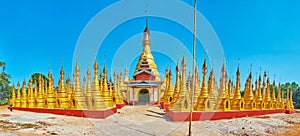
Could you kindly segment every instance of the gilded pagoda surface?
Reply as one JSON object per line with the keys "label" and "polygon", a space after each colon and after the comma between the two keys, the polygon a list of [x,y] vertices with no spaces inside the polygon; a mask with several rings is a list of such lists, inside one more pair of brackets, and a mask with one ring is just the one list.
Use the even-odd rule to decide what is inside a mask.
{"label": "gilded pagoda surface", "polygon": [[[102,110],[115,107],[117,105],[132,104],[136,103],[136,98],[148,100],[140,102],[148,104],[158,104],[162,103],[168,106],[168,110],[186,112],[192,107],[193,111],[233,111],[256,110],[268,110],[279,109],[294,110],[291,89],[285,92],[281,91],[280,82],[277,87],[274,79],[272,85],[266,71],[263,75],[263,80],[260,74],[254,83],[251,70],[244,86],[244,90],[241,90],[240,69],[238,65],[236,73],[235,84],[233,79],[229,79],[225,64],[222,65],[220,83],[215,76],[216,72],[213,67],[208,71],[207,59],[204,59],[201,75],[197,66],[187,74],[186,61],[185,57],[182,58],[181,65],[177,64],[175,71],[175,83],[173,86],[173,75],[171,69],[166,68],[164,79],[161,79],[150,48],[151,43],[150,36],[150,31],[147,20],[142,42],[143,50],[138,61],[132,78],[128,78],[128,71],[126,68],[123,76],[122,72],[118,73],[115,71],[112,77],[108,81],[107,69],[105,63],[103,66],[103,71],[99,73],[99,66],[97,60],[94,61],[93,70],[88,69],[82,81],[80,75],[80,68],[77,62],[73,74],[73,84],[69,76],[65,81],[65,73],[62,66],[57,89],[54,85],[54,79],[52,74],[49,70],[48,77],[48,83],[40,76],[38,82],[29,80],[26,88],[26,81],[24,80],[21,88],[19,81],[16,89],[12,85],[12,94],[10,102],[14,107],[29,108],[64,109],[87,110]],[[157,97],[156,101],[153,97]],[[286,92],[286,97],[283,96]]]}
{"label": "gilded pagoda surface", "polygon": [[[26,91],[26,81],[24,80],[21,89],[20,87],[20,83],[17,84],[18,88],[19,89],[15,90],[13,85],[12,92],[12,96],[10,102],[14,107],[31,108],[61,109],[88,110],[102,110],[113,107],[118,104],[124,104],[123,99],[120,94],[119,88],[123,88],[119,82],[124,82],[122,78],[117,78],[117,73],[114,74],[114,82],[108,82],[107,78],[106,65],[100,75],[100,84],[98,78],[98,64],[95,60],[94,67],[94,76],[93,85],[91,82],[91,73],[89,68],[87,71],[87,82],[85,77],[83,80],[84,84],[85,85],[81,86],[81,81],[79,75],[80,69],[77,63],[73,75],[73,84],[71,84],[70,79],[64,80],[64,70],[62,67],[60,72],[60,76],[57,89],[55,89],[54,84],[54,80],[51,72],[49,70],[48,77],[48,84],[44,82],[44,79],[40,76],[37,83],[35,82],[33,83],[31,78],[28,83],[28,91]],[[104,75],[102,78],[102,74]]]}
{"label": "gilded pagoda surface", "polygon": [[[181,111],[183,112],[188,111],[188,107],[192,106],[194,111],[233,111],[256,110],[272,110],[279,109],[294,110],[292,98],[292,91],[287,89],[286,93],[286,97],[284,97],[284,92],[281,92],[280,83],[276,87],[275,79],[271,85],[266,71],[264,75],[263,81],[260,75],[255,82],[255,88],[253,85],[252,78],[252,74],[251,70],[247,79],[244,86],[243,95],[242,94],[240,78],[240,70],[239,65],[236,72],[236,83],[234,84],[232,79],[228,79],[226,67],[224,63],[221,70],[221,77],[219,81],[219,86],[214,75],[215,72],[213,68],[211,69],[209,77],[207,82],[207,63],[205,58],[204,60],[202,70],[202,83],[200,83],[200,78],[197,67],[192,71],[192,75],[186,78],[186,68],[185,58],[183,58],[181,65],[181,71],[179,72],[179,65],[176,66],[176,80],[175,87],[172,91],[168,90],[164,93],[168,94],[163,95],[163,99],[170,99],[173,101],[163,101],[167,104],[170,104],[169,110],[176,111]],[[166,84],[166,88],[173,88],[171,83]],[[167,81],[169,81],[170,75],[166,75]],[[173,93],[171,99],[169,93]],[[193,96],[189,96],[193,91]],[[193,97],[193,101],[191,101],[191,97]],[[181,73],[181,75],[177,74]]]}

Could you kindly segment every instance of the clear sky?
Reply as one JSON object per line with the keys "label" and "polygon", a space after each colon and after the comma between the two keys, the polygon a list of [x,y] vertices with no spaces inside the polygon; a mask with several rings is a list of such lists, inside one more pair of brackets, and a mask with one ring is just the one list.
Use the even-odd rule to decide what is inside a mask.
{"label": "clear sky", "polygon": [[[233,0],[220,1],[216,0],[198,0],[197,9],[207,20],[213,28],[219,38],[222,45],[226,60],[229,77],[234,77],[238,64],[238,58],[240,58],[241,79],[243,84],[248,75],[251,63],[253,66],[252,70],[255,78],[260,71],[260,69],[268,71],[271,79],[275,76],[276,81],[286,82],[293,81],[300,83],[299,76],[300,63],[298,63],[300,56],[300,26],[300,3],[296,0],[283,1],[265,0],[253,0],[249,1]],[[1,0],[0,5],[0,60],[7,63],[6,72],[11,74],[13,83],[24,79],[28,80],[31,73],[38,72],[46,74],[50,68],[55,78],[55,83],[57,83],[61,66],[63,65],[66,74],[71,76],[75,47],[79,37],[83,30],[93,17],[106,8],[118,1],[110,0],[68,0],[64,1],[60,0],[30,0],[26,1],[18,0],[13,1],[7,0]],[[110,32],[103,42],[99,50],[97,56],[98,61],[102,67],[105,53],[106,59],[106,64],[110,67],[129,67],[131,77],[136,64],[137,58],[130,64],[114,65],[112,62],[114,55],[123,44],[132,45],[130,50],[142,51],[142,32],[145,26],[145,17],[138,17],[122,23]],[[167,47],[180,53],[182,51],[173,48],[172,45],[183,44],[191,51],[192,35],[179,24],[171,20],[151,16],[151,11],[149,11],[149,27],[152,32],[152,46],[163,47]],[[158,52],[153,52],[154,57],[159,69],[160,73],[164,73],[166,66],[171,66],[173,70],[176,62],[180,57],[174,58]],[[199,42],[197,50],[198,57],[197,62],[202,65],[204,50]],[[146,2],[143,4],[137,4],[123,11],[124,15],[131,9],[138,7],[146,9]],[[112,12],[109,18],[101,20],[105,23],[110,24],[109,20],[116,18],[119,14]],[[181,13],[188,16],[192,16],[192,11],[184,12]],[[183,2],[192,6],[192,0],[184,0]],[[181,9],[178,7],[172,7],[164,6],[164,10],[176,8]],[[91,66],[90,61],[86,66]],[[99,29],[107,27],[103,25]],[[215,71],[219,73],[219,68]]]}

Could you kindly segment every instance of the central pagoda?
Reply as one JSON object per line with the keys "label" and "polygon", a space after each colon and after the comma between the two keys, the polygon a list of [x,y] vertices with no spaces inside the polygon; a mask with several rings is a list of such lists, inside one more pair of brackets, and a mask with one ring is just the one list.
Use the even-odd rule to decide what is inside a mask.
{"label": "central pagoda", "polygon": [[132,80],[125,82],[128,86],[129,87],[127,91],[127,102],[130,104],[137,105],[143,105],[154,104],[158,103],[159,99],[160,90],[159,89],[161,84],[163,83],[158,72],[157,67],[155,63],[154,58],[150,49],[151,42],[150,39],[150,31],[148,27],[148,19],[146,19],[146,26],[144,30],[143,45],[143,50],[141,54],[138,62],[136,66]]}
{"label": "central pagoda", "polygon": [[135,69],[134,75],[138,73],[142,67],[143,65],[143,61],[146,61],[148,63],[149,67],[150,70],[151,68],[151,72],[156,76],[156,80],[161,80],[160,76],[158,72],[157,67],[155,63],[154,58],[150,49],[151,42],[150,39],[150,31],[148,27],[148,22],[146,19],[146,26],[144,30],[143,46],[143,50],[141,54],[138,62]]}

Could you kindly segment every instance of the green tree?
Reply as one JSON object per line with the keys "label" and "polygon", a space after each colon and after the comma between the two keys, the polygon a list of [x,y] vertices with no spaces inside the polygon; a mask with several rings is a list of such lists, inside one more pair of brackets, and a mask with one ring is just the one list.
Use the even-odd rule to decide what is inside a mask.
{"label": "green tree", "polygon": [[0,61],[0,66],[1,70],[0,77],[0,105],[7,104],[9,99],[10,99],[11,90],[9,85],[10,83],[10,75],[6,73],[5,74],[5,69],[6,63]]}
{"label": "green tree", "polygon": [[283,93],[284,91],[284,97],[286,98],[287,89],[288,90],[292,90],[293,94],[292,98],[293,100],[294,103],[295,101],[295,108],[300,108],[300,89],[299,85],[295,82],[289,83],[291,82],[287,82],[287,83],[281,85],[281,89]]}
{"label": "green tree", "polygon": [[293,94],[293,100],[295,103],[295,105],[294,105],[296,109],[300,109],[300,87],[298,87],[298,88]]}
{"label": "green tree", "polygon": [[44,81],[44,83],[45,81],[48,86],[48,78],[44,75],[40,73],[35,73],[31,75],[31,78],[33,83],[36,82],[38,86],[39,81],[39,77],[41,77]]}

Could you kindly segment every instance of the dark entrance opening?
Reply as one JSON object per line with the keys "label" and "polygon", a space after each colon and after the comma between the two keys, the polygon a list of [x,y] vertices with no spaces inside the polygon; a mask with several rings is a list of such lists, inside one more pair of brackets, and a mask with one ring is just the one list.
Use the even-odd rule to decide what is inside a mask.
{"label": "dark entrance opening", "polygon": [[149,91],[146,89],[141,89],[139,93],[138,100],[138,105],[148,105],[150,103],[149,96]]}

